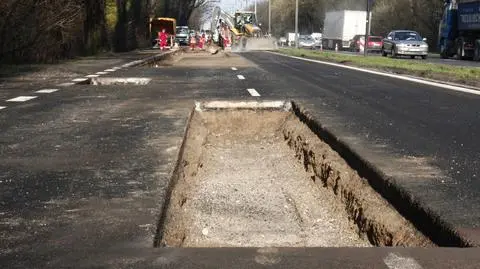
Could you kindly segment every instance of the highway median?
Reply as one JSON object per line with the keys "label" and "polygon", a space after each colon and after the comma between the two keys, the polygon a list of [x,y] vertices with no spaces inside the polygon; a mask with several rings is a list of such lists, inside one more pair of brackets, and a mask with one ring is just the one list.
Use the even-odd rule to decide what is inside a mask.
{"label": "highway median", "polygon": [[363,57],[363,55],[352,55],[335,53],[335,52],[288,48],[283,48],[276,50],[276,52],[287,55],[342,64],[350,66],[360,67],[398,74],[414,76],[434,80],[458,84],[462,84],[474,87],[480,87],[480,68],[476,67],[464,67],[419,61],[410,59],[400,59],[381,57]]}

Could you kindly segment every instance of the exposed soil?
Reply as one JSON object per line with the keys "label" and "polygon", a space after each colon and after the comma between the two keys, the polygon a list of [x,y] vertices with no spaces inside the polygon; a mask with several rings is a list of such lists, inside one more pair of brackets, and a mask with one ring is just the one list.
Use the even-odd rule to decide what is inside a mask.
{"label": "exposed soil", "polygon": [[222,110],[218,111],[195,112],[191,120],[179,167],[174,176],[174,184],[169,207],[165,219],[159,223],[161,245],[189,247],[343,247],[388,246],[428,246],[432,244],[384,200],[326,144],[322,141],[290,112],[259,110]]}
{"label": "exposed soil", "polygon": [[192,51],[186,48],[182,48],[182,49],[176,52],[165,59],[161,61],[155,62],[150,64],[151,67],[159,68],[169,66],[189,67],[208,68],[225,68],[236,67],[238,68],[256,66],[253,63],[238,55],[228,52],[221,50],[214,54],[211,53],[207,47],[205,50],[198,50]]}

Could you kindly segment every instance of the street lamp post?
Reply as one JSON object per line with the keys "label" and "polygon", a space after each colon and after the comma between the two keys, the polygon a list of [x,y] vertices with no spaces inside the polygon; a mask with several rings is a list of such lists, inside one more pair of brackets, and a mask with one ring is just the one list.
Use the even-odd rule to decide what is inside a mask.
{"label": "street lamp post", "polygon": [[295,47],[297,50],[299,46],[298,45],[298,5],[299,1],[297,0],[296,0],[295,17]]}
{"label": "street lamp post", "polygon": [[371,0],[366,0],[366,26],[364,44],[364,56],[366,57],[368,53],[368,40],[369,34],[370,14],[370,4]]}
{"label": "street lamp post", "polygon": [[271,1],[273,0],[269,0],[268,3],[268,33],[271,37]]}
{"label": "street lamp post", "polygon": [[255,18],[257,15],[257,0],[255,0],[254,3],[254,8]]}

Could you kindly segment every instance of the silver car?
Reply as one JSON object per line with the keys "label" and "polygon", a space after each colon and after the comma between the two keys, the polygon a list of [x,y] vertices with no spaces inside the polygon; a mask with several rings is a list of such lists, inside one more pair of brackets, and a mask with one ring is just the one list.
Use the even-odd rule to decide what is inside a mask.
{"label": "silver car", "polygon": [[420,56],[424,59],[426,59],[428,55],[428,45],[426,42],[426,38],[422,38],[418,32],[407,30],[397,30],[389,33],[383,41],[382,54],[385,58],[390,53],[392,57],[403,56],[410,56],[413,60],[416,56]]}
{"label": "silver car", "polygon": [[310,36],[300,36],[298,41],[299,43],[299,47],[302,48],[306,48],[311,49],[315,48],[315,40]]}

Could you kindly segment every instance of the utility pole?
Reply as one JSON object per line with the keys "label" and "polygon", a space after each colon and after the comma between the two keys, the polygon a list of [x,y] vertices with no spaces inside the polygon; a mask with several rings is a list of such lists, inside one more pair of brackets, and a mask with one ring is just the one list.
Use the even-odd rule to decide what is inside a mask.
{"label": "utility pole", "polygon": [[298,5],[299,1],[297,0],[296,0],[295,17],[295,47],[297,50],[299,46],[298,45]]}
{"label": "utility pole", "polygon": [[271,37],[271,1],[273,0],[269,0],[268,3],[268,32]]}
{"label": "utility pole", "polygon": [[257,0],[254,0],[254,10],[255,18],[257,18]]}
{"label": "utility pole", "polygon": [[369,17],[369,22],[368,26],[369,24],[368,30],[368,34],[370,37],[371,33],[372,17],[372,9],[370,6]]}
{"label": "utility pole", "polygon": [[370,13],[370,1],[372,0],[366,0],[366,24],[364,44],[364,56],[366,57],[368,53],[368,39],[369,35]]}

